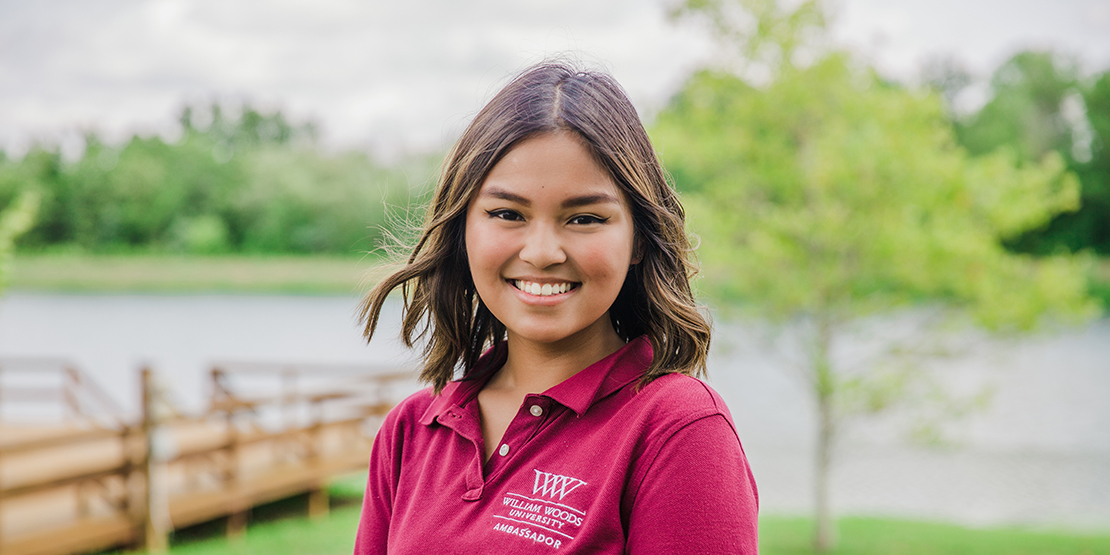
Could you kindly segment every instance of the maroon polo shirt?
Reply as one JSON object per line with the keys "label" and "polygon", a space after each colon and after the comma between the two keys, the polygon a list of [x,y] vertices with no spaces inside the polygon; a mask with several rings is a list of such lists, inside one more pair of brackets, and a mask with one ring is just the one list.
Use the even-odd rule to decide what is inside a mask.
{"label": "maroon polo shirt", "polygon": [[438,397],[426,389],[408,398],[390,412],[376,437],[369,466],[370,471],[354,553],[360,555],[385,553],[410,554],[682,553],[757,554],[757,490],[731,418],[720,396],[701,381],[679,374],[668,374],[637,390],[636,384],[653,357],[649,340],[641,337],[542,394],[528,394],[491,458],[483,463],[484,446],[476,394],[503,364],[507,351],[504,343],[482,355],[472,379],[451,382]]}

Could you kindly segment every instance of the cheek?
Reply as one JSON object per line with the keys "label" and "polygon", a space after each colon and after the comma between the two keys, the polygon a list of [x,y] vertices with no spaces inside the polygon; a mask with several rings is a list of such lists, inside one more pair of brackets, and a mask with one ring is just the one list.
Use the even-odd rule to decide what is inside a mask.
{"label": "cheek", "polygon": [[595,278],[614,279],[618,280],[617,285],[618,289],[632,262],[632,242],[628,240],[622,234],[612,241],[602,241],[596,242],[581,250],[578,257],[581,265]]}
{"label": "cheek", "polygon": [[483,226],[479,224],[472,224],[468,222],[465,231],[464,243],[466,248],[468,264],[474,281],[478,282],[489,278],[488,273],[497,271],[499,266],[498,253],[503,251],[498,245],[497,238],[492,236],[489,226]]}
{"label": "cheek", "polygon": [[482,257],[479,247],[481,243],[478,239],[480,238],[478,232],[472,223],[472,219],[469,214],[464,229],[464,245],[468,267],[471,272],[473,281],[477,282],[479,277],[475,272],[476,266],[476,262],[480,261]]}

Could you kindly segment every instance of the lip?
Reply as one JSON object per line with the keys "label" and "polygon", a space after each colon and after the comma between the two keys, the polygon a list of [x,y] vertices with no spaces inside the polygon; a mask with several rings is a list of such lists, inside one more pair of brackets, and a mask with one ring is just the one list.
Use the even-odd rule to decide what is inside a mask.
{"label": "lip", "polygon": [[514,276],[505,278],[506,281],[513,281],[517,280],[524,281],[528,281],[543,284],[552,283],[550,284],[561,283],[570,283],[574,284],[581,283],[571,279],[550,276],[546,277],[528,276]]}

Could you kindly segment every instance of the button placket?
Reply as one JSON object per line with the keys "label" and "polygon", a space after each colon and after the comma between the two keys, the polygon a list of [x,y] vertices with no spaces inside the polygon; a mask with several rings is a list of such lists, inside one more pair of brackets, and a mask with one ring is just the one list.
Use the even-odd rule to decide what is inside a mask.
{"label": "button placket", "polygon": [[503,437],[501,443],[495,452],[497,456],[491,457],[487,462],[485,468],[487,478],[497,474],[499,469],[508,462],[509,457],[518,450],[522,449],[530,440],[544,423],[548,408],[545,396],[531,395],[525,398],[516,416],[510,424]]}
{"label": "button placket", "polygon": [[477,501],[483,497],[485,482],[483,472],[480,442],[481,438],[480,425],[473,414],[466,409],[457,407],[453,407],[446,410],[437,420],[441,424],[453,430],[461,437],[467,440],[474,446],[475,452],[474,465],[468,468],[465,473],[465,480],[466,490],[461,497],[465,501]]}

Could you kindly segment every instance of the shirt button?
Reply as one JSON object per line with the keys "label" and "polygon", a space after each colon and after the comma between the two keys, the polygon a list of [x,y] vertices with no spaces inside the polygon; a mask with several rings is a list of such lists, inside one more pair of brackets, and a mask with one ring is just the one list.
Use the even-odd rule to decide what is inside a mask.
{"label": "shirt button", "polygon": [[504,456],[505,456],[509,453],[510,447],[506,444],[502,444],[499,450],[499,455]]}
{"label": "shirt button", "polygon": [[535,417],[540,417],[543,413],[543,408],[538,405],[532,405],[528,411]]}

